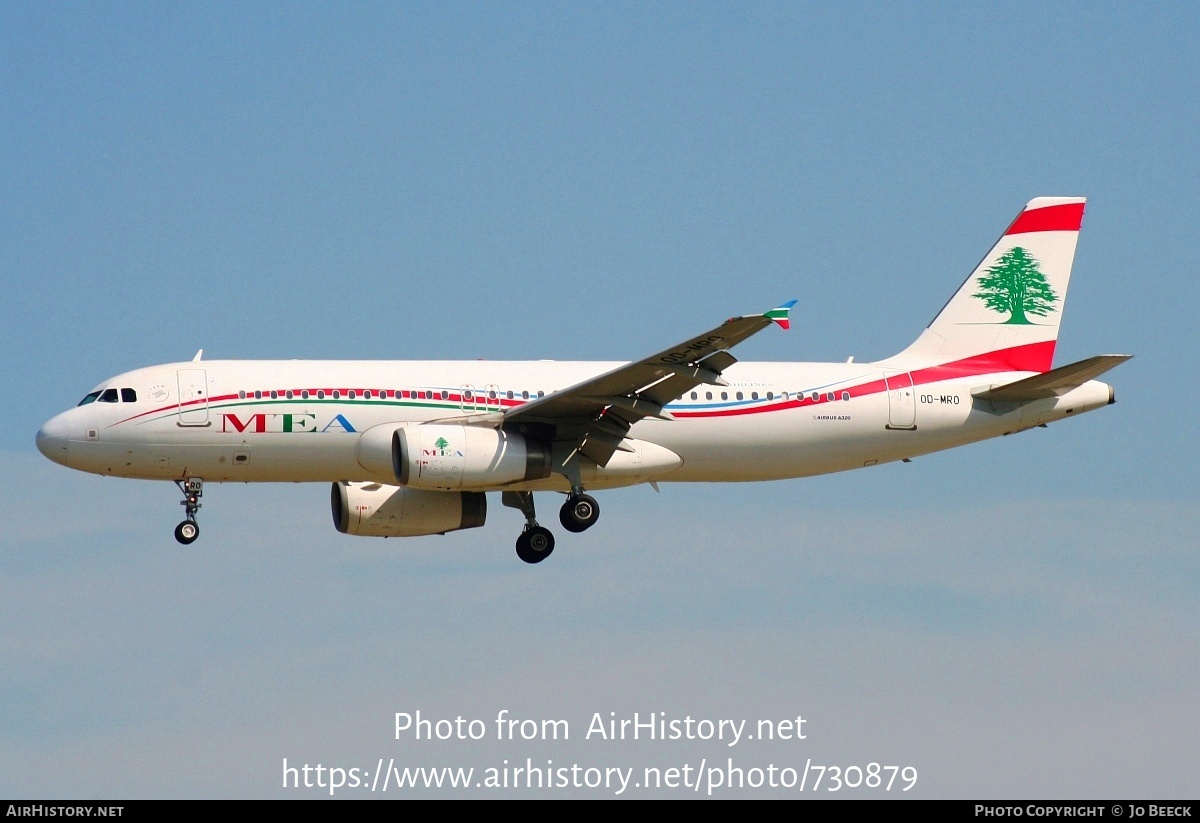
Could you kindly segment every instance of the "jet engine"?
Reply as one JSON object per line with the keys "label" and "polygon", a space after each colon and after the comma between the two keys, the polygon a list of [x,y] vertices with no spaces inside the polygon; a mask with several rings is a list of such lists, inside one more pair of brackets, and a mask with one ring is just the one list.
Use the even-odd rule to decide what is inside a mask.
{"label": "jet engine", "polygon": [[406,424],[396,429],[391,442],[393,470],[400,485],[411,488],[449,491],[493,489],[502,484],[543,479],[551,473],[551,451],[549,445],[517,434],[491,428],[450,424]]}
{"label": "jet engine", "polygon": [[483,526],[486,518],[486,494],[470,492],[439,492],[393,486],[377,483],[337,482],[332,484],[331,505],[334,524],[338,531],[345,534],[369,536],[421,536]]}

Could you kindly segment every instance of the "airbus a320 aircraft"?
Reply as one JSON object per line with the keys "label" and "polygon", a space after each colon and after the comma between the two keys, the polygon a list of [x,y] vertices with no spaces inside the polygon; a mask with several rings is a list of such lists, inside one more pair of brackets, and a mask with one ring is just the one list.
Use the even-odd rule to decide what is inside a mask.
{"label": "airbus a320 aircraft", "polygon": [[892,358],[866,363],[739,363],[729,349],[773,323],[787,329],[792,301],[763,314],[742,316],[637,362],[335,361],[211,361],[195,360],[140,369],[103,381],[75,407],[49,420],[36,435],[39,451],[58,464],[103,475],[175,481],[184,496],[185,517],[174,534],[185,545],[197,539],[203,482],[331,482],[333,523],[341,533],[387,537],[429,535],[484,525],[488,492],[500,492],[503,505],[521,510],[527,522],[516,543],[518,557],[533,564],[549,556],[556,541],[535,515],[534,492],[566,492],[559,519],[566,530],[579,533],[596,523],[600,507],[588,492],[640,483],[757,481],[808,476],[900,460],[1045,424],[1113,403],[1113,388],[1093,379],[1129,358],[1107,354],[1051,368],[1085,200],[1043,197],[1030,202],[918,339]]}

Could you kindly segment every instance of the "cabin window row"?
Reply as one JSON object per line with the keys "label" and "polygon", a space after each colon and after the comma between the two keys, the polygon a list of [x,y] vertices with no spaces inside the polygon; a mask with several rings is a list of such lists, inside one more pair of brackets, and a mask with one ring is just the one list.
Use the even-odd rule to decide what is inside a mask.
{"label": "cabin window row", "polygon": [[[306,400],[315,398],[319,400],[330,399],[385,399],[450,400],[450,393],[445,390],[368,390],[348,390],[344,393],[340,390],[303,390],[299,391],[259,390],[250,391],[242,390],[238,392],[239,399],[299,399]],[[498,399],[500,393],[496,391],[482,392],[465,391],[462,396],[463,400],[470,401],[489,399]],[[545,391],[530,392],[523,391],[519,393],[520,399],[528,400],[535,396],[539,398],[544,397]],[[503,394],[509,399],[516,399],[518,393],[510,390]],[[87,397],[84,402],[92,402]]]}
{"label": "cabin window row", "polygon": [[546,392],[542,391],[533,392],[527,391],[517,392],[513,390],[502,391],[494,390],[482,391],[464,390],[462,397],[466,401],[498,400],[502,397],[511,400],[518,399],[527,400],[544,397]]}
{"label": "cabin window row", "polygon": [[[841,391],[840,395],[836,392],[825,393],[824,398],[827,402],[833,402],[837,400],[848,401],[851,396],[849,391]],[[822,393],[817,391],[812,391],[811,393],[799,392],[794,393],[795,399],[801,401],[807,398],[814,402],[821,401]],[[784,392],[779,395],[779,399],[786,401],[792,399],[792,393]],[[730,399],[730,392],[722,391],[719,395],[720,400],[726,401]],[[714,392],[707,390],[704,394],[704,400],[714,400]],[[739,391],[734,393],[736,401],[746,399],[744,392]],[[765,399],[771,401],[776,399],[775,392],[765,392]],[[760,400],[759,392],[750,392],[750,400]],[[694,401],[700,399],[698,392],[692,391],[689,398]]]}

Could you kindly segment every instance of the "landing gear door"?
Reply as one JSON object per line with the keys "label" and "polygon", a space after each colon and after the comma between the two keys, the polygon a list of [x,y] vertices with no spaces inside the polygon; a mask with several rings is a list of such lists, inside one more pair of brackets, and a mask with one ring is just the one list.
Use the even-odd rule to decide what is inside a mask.
{"label": "landing gear door", "polygon": [[209,414],[206,369],[181,369],[177,371],[179,395],[179,426],[209,426]]}
{"label": "landing gear door", "polygon": [[916,402],[915,392],[910,372],[884,372],[884,376],[887,387],[889,410],[889,420],[887,428],[892,429],[912,430],[916,428],[915,416]]}

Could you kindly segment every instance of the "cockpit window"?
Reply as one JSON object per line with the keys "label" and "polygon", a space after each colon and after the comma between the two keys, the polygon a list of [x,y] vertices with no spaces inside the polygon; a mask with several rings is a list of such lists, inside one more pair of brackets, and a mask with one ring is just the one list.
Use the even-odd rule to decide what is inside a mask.
{"label": "cockpit window", "polygon": [[103,391],[97,401],[104,403],[114,403],[119,402],[118,397],[118,390],[115,388],[110,388]]}
{"label": "cockpit window", "polygon": [[80,406],[86,405],[93,402],[97,400],[101,393],[100,391],[95,391],[86,395],[77,405]]}
{"label": "cockpit window", "polygon": [[122,402],[131,403],[137,402],[137,396],[135,391],[131,388],[123,388],[120,390]]}

